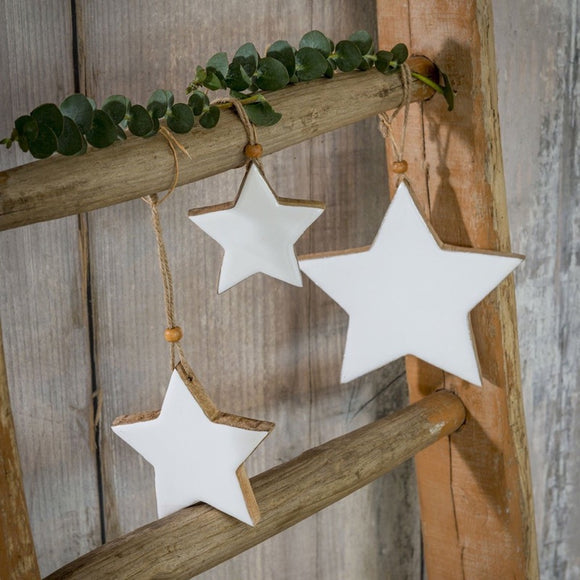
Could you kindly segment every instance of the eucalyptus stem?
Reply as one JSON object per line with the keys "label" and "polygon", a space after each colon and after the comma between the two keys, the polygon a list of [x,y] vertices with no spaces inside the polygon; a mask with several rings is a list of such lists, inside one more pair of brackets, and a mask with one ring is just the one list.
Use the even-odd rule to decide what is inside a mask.
{"label": "eucalyptus stem", "polygon": [[[162,119],[171,131],[178,133],[189,133],[196,122],[205,129],[212,129],[219,122],[221,110],[231,107],[231,103],[212,104],[208,95],[209,91],[229,90],[229,97],[240,100],[250,120],[255,126],[268,126],[276,124],[282,115],[274,110],[265,95],[289,85],[321,78],[332,78],[336,70],[347,72],[356,70],[365,71],[373,67],[385,75],[397,72],[408,57],[408,48],[403,44],[397,44],[390,50],[375,51],[372,37],[365,30],[359,30],[336,44],[321,32],[314,29],[303,36],[297,49],[284,40],[279,40],[270,45],[265,56],[260,56],[252,43],[246,43],[238,49],[231,62],[224,51],[210,57],[205,67],[197,66],[194,79],[187,86],[188,103],[175,103],[173,92],[161,89],[153,91],[146,106],[134,104],[124,95],[112,95],[98,109],[95,101],[82,94],[73,94],[64,99],[60,105],[46,103],[37,107],[29,114],[17,118],[10,136],[0,141],[9,149],[14,142],[37,158],[45,158],[57,152],[66,156],[84,154],[90,145],[99,148],[108,147],[118,140],[125,140],[128,132],[141,137],[149,137],[158,133]],[[414,77],[445,96],[451,111],[453,104],[453,94],[447,77],[442,73],[443,87],[418,73],[412,73]]]}

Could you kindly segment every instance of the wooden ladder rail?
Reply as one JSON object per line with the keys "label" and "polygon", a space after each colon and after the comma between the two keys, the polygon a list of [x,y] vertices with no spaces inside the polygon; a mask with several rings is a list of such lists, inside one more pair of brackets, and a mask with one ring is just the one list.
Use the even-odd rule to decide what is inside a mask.
{"label": "wooden ladder rail", "polygon": [[[537,579],[539,575],[531,481],[523,406],[513,276],[509,277],[472,311],[471,322],[484,383],[480,390],[413,357],[406,357],[407,377],[411,401],[417,401],[442,385],[459,395],[469,412],[466,428],[446,441],[440,441],[416,459],[426,573],[430,580],[497,578]],[[442,99],[412,108],[407,139],[408,174],[424,210],[441,239],[448,244],[510,252],[510,242],[500,134],[492,8],[492,0],[377,0],[379,43],[389,43],[394,37],[407,44],[411,51],[429,55],[447,73],[457,91],[455,111],[448,113]]]}
{"label": "wooden ladder rail", "polygon": [[[25,225],[81,213],[163,191],[170,186],[174,173],[172,152],[163,136],[157,135],[148,139],[133,137],[101,150],[94,149],[84,156],[71,158],[60,156],[38,161],[0,172],[0,231]],[[270,94],[268,100],[283,117],[275,126],[258,128],[258,137],[266,155],[396,107],[404,97],[400,74],[386,76],[374,69],[368,71],[337,74],[332,80],[324,79],[298,84]],[[244,165],[246,159],[242,151],[248,139],[242,125],[231,110],[225,110],[216,128],[209,131],[196,126],[190,133],[174,136],[191,154],[191,160],[183,157],[180,164],[178,185],[189,183]],[[438,81],[438,72],[432,62],[422,56],[408,60],[411,69]],[[411,100],[421,101],[433,96],[433,90],[414,78],[411,88]]]}

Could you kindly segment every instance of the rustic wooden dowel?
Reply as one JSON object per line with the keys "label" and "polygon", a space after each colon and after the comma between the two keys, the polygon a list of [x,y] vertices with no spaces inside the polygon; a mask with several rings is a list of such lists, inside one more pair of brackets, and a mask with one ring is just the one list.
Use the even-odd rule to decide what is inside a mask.
{"label": "rustic wooden dowel", "polygon": [[7,378],[0,328],[0,578],[18,578],[24,580],[40,578],[29,521],[23,486],[22,477],[10,404]]}
{"label": "rustic wooden dowel", "polygon": [[[126,141],[101,150],[92,150],[84,156],[72,158],[57,156],[0,172],[0,230],[8,229],[88,211],[163,191],[169,187],[174,175],[173,157],[166,141],[160,134],[150,139],[131,137]],[[321,134],[358,121],[397,106],[403,97],[400,74],[386,76],[373,69],[369,71],[338,74],[331,80],[324,79],[295,85],[271,94],[268,98],[273,107],[283,115],[281,121],[271,127],[258,127],[258,137],[266,155]],[[175,136],[189,152],[193,160],[183,157],[180,164],[179,185],[189,183],[243,165],[245,160],[243,150],[248,139],[242,125],[231,110],[225,110],[216,129],[210,130],[194,128],[189,134]],[[433,79],[437,73],[433,64],[423,56],[408,59],[412,69]],[[431,97],[434,91],[415,79],[411,88],[413,101],[422,100]]]}
{"label": "rustic wooden dowel", "polygon": [[456,431],[465,422],[465,409],[460,399],[448,391],[440,391],[403,410],[306,452],[298,457],[253,478],[252,484],[262,515],[261,523],[252,528],[203,504],[184,509],[171,516],[144,526],[85,555],[52,574],[48,579],[77,578],[158,578],[187,579],[239,554],[339,500],[389,471],[436,441]]}

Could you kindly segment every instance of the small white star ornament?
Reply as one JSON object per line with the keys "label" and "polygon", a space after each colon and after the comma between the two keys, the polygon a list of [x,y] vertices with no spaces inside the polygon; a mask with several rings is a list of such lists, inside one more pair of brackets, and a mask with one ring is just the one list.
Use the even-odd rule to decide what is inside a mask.
{"label": "small white star ornament", "polygon": [[481,376],[472,336],[469,312],[523,261],[523,256],[449,246],[441,242],[421,213],[407,185],[402,182],[389,206],[372,246],[353,250],[300,257],[300,269],[349,314],[349,322],[341,375],[341,382],[348,382],[380,367],[404,355],[414,355],[477,386],[481,386]]}
{"label": "small white star ornament", "polygon": [[186,372],[182,365],[177,366],[173,373],[160,411],[123,416],[116,419],[112,427],[113,431],[152,464],[155,470],[155,482],[158,516],[163,517],[180,509],[201,501],[249,525],[253,525],[259,521],[259,510],[243,463],[275,426],[271,423],[223,413],[217,409],[191,371]]}
{"label": "small white star ornament", "polygon": [[296,286],[302,286],[302,279],[295,252],[294,245],[304,232],[324,211],[324,204],[319,202],[289,199],[277,197],[258,166],[252,162],[247,170],[236,199],[232,202],[189,211],[190,219],[223,247],[224,255],[218,285],[218,293],[222,293],[252,275],[262,273]]}

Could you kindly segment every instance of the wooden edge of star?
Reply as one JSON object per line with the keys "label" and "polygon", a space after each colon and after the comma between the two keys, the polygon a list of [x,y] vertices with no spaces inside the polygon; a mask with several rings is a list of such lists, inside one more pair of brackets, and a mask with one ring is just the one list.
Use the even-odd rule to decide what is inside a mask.
{"label": "wooden edge of star", "polygon": [[[525,260],[525,256],[521,254],[484,249],[472,248],[474,247],[452,245],[442,241],[419,204],[418,199],[408,181],[404,178],[396,189],[395,196],[402,184],[405,186],[412,200],[414,205],[433,238],[441,250],[466,253],[481,254],[502,257],[515,258],[522,261]],[[343,250],[333,250],[317,253],[311,253],[298,256],[298,262],[316,259],[321,259],[366,252],[372,249],[374,242],[390,206],[394,199],[394,195],[390,201],[389,206],[382,219],[372,244],[355,248],[350,248]],[[471,316],[472,310],[468,315],[468,322],[470,338],[473,347],[475,358],[482,383],[478,387],[483,385],[483,377],[481,364],[476,344]]]}
{"label": "wooden edge of star", "polygon": [[[276,425],[272,422],[240,416],[221,411],[217,408],[189,366],[180,362],[175,368],[189,391],[209,420],[215,423],[250,431],[268,432],[266,438]],[[260,511],[247,473],[243,462],[235,471],[248,512],[254,525],[260,521]],[[153,410],[118,416],[113,422],[112,426],[126,425],[153,420],[159,417],[161,410]]]}
{"label": "wooden edge of star", "polygon": [[285,206],[306,207],[324,210],[326,206],[324,202],[313,200],[296,199],[290,198],[279,197],[269,182],[260,166],[252,162],[249,166],[240,185],[236,196],[233,201],[225,202],[222,203],[189,210],[188,216],[193,217],[209,213],[233,209],[239,200],[249,174],[249,170],[251,165],[255,166],[260,173],[278,204]]}

